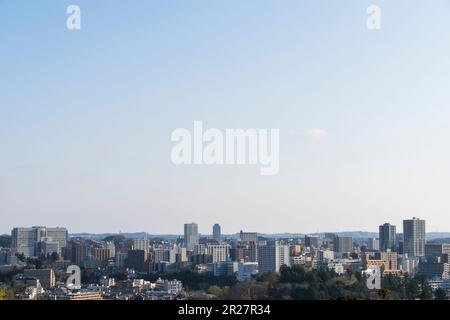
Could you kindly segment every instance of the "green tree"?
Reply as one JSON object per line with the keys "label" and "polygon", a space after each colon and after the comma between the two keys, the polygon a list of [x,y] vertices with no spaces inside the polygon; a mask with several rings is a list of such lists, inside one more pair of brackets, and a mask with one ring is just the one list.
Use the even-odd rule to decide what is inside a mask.
{"label": "green tree", "polygon": [[448,297],[447,291],[441,288],[438,288],[434,293],[435,300],[449,300],[449,295]]}
{"label": "green tree", "polygon": [[207,291],[208,294],[211,294],[217,297],[221,297],[223,294],[223,290],[220,286],[214,285],[212,286],[210,286]]}
{"label": "green tree", "polygon": [[59,260],[59,254],[57,252],[53,252],[51,255],[50,259],[53,263],[54,262]]}
{"label": "green tree", "polygon": [[14,298],[14,291],[12,289],[8,288],[6,289],[0,289],[0,300],[13,300]]}

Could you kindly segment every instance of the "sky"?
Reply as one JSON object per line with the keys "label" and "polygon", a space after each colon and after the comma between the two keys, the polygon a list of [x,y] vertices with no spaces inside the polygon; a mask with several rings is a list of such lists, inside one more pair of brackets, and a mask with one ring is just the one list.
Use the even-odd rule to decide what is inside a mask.
{"label": "sky", "polygon": [[[358,230],[377,231],[378,225],[389,222],[401,228],[402,219],[416,217],[427,219],[427,231],[450,231],[450,0],[444,0],[346,0],[339,1],[317,0],[169,0],[70,0],[0,0],[0,233],[9,233],[12,227],[37,225],[64,226],[71,232],[129,232],[144,231],[154,234],[182,234],[184,223],[197,222],[201,233],[210,234],[214,223],[221,224],[223,233],[233,233],[243,230],[270,233],[286,232],[303,233]],[[261,176],[257,166],[175,166],[171,160],[171,133],[178,128],[192,129],[195,120],[201,120],[207,128],[274,128],[280,130],[280,169],[277,175]],[[81,30],[68,30],[66,9],[71,3],[81,7]],[[368,30],[366,8],[372,4],[381,7],[381,30]]]}

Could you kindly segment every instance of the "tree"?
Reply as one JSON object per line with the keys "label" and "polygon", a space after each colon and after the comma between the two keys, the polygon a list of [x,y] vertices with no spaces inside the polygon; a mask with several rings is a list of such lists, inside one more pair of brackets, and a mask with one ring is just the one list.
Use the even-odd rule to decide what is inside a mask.
{"label": "tree", "polygon": [[53,252],[50,257],[50,259],[53,263],[54,262],[59,260],[59,256],[57,252]]}
{"label": "tree", "polygon": [[449,300],[449,295],[448,297],[447,291],[441,288],[438,288],[434,293],[435,300]]}
{"label": "tree", "polygon": [[407,297],[408,299],[412,300],[418,298],[420,294],[420,287],[419,283],[416,278],[409,278],[407,279],[406,280],[405,286]]}
{"label": "tree", "polygon": [[0,289],[0,300],[13,300],[14,298],[14,291],[11,289]]}
{"label": "tree", "polygon": [[418,274],[415,278],[419,284],[420,292],[419,298],[422,300],[432,300],[433,298],[433,293],[432,289],[427,280],[427,278],[426,276],[422,274]]}
{"label": "tree", "polygon": [[216,285],[212,286],[210,286],[207,291],[208,293],[213,295],[217,297],[215,298],[221,298],[227,294],[228,292],[229,287],[220,287]]}

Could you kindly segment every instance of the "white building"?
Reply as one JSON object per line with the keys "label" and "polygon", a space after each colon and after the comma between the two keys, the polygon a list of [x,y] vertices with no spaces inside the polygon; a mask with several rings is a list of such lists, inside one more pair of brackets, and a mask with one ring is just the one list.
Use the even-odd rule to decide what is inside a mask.
{"label": "white building", "polygon": [[47,238],[42,238],[40,244],[40,252],[37,252],[37,254],[39,253],[44,255],[45,256],[50,255],[54,253],[61,254],[61,251],[59,246],[59,242],[55,241],[50,237],[45,237]]}
{"label": "white building", "polygon": [[229,245],[227,244],[222,244],[218,245],[208,245],[207,248],[207,254],[212,255],[212,263],[228,261],[227,260],[229,256]]}
{"label": "white building", "polygon": [[170,248],[153,248],[152,252],[153,254],[153,261],[157,263],[166,262],[171,264],[176,262],[176,252],[174,249]]}
{"label": "white building", "polygon": [[343,264],[338,262],[329,262],[328,264],[328,268],[329,270],[333,270],[336,274],[341,275],[345,272],[345,269]]}
{"label": "white building", "polygon": [[371,250],[376,251],[380,250],[380,240],[375,238],[369,238],[368,241],[368,249]]}
{"label": "white building", "polygon": [[155,290],[158,291],[162,291],[166,292],[170,294],[178,294],[182,293],[183,288],[182,283],[181,281],[175,280],[166,280],[158,279],[155,284]]}
{"label": "white building", "polygon": [[236,279],[241,282],[247,281],[252,279],[252,277],[257,275],[259,273],[258,264],[257,262],[246,262],[242,263],[238,263],[238,270],[236,275]]}
{"label": "white building", "polygon": [[450,280],[438,279],[432,279],[428,281],[428,282],[434,292],[436,290],[439,288],[446,290],[449,295],[450,293]]}
{"label": "white building", "polygon": [[133,250],[142,250],[148,252],[149,252],[150,242],[150,240],[143,238],[145,239],[135,239],[133,242]]}
{"label": "white building", "polygon": [[399,257],[400,262],[400,269],[404,271],[413,276],[417,273],[420,260],[418,257],[408,257],[408,254],[404,254]]}
{"label": "white building", "polygon": [[334,251],[328,249],[326,250],[321,250],[317,251],[316,256],[317,260],[320,261],[330,261],[334,259],[335,258]]}
{"label": "white building", "polygon": [[301,256],[295,256],[291,257],[291,265],[305,265],[305,256],[303,255]]}
{"label": "white building", "polygon": [[38,244],[44,239],[52,239],[52,242],[57,242],[60,250],[63,248],[67,247],[68,236],[68,232],[66,228],[30,227],[32,228],[14,228],[11,233],[12,238],[11,241],[11,248],[13,254],[22,254],[26,257],[36,256],[39,254],[38,249]]}

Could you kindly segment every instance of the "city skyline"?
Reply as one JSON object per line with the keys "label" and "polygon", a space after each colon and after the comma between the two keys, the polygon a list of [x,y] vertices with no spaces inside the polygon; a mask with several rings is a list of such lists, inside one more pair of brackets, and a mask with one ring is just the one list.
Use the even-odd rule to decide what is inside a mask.
{"label": "city skyline", "polygon": [[[381,29],[374,30],[367,27],[369,1],[286,0],[280,2],[253,0],[231,3],[225,0],[173,1],[76,1],[81,10],[81,30],[67,28],[67,8],[73,1],[36,1],[24,4],[19,1],[3,0],[0,4],[0,142],[0,233],[8,233],[14,225],[63,225],[75,232],[148,232],[154,234],[183,233],[179,226],[187,220],[198,222],[200,234],[208,232],[213,224],[219,222],[223,233],[239,231],[242,227],[264,233],[286,232],[311,234],[320,231],[376,230],[386,220],[400,228],[404,217],[418,216],[426,220],[428,230],[438,232],[450,231],[450,149],[446,148],[450,134],[450,92],[448,88],[450,69],[450,6],[448,1],[380,1]],[[279,169],[276,175],[260,176],[260,165],[175,165],[171,158],[173,131],[182,128],[192,128],[197,121],[222,133],[229,129],[279,130]]]}
{"label": "city skyline", "polygon": [[[96,233],[85,230],[83,231],[73,231],[69,232],[70,235],[87,234],[98,235],[105,234],[138,234],[142,233],[146,236],[178,236],[182,238],[190,238],[194,245],[197,243],[200,236],[204,237],[208,236],[216,240],[226,236],[237,236],[245,230],[261,235],[309,235],[332,234],[340,235],[348,233],[360,233],[377,234],[379,235],[380,247],[387,249],[392,249],[398,235],[403,235],[403,230],[405,223],[417,221],[426,221],[426,219],[422,219],[419,217],[413,217],[409,218],[404,218],[399,225],[404,226],[398,229],[396,224],[392,224],[388,222],[378,226],[379,231],[365,230],[345,230],[341,231],[337,230],[321,230],[314,232],[278,232],[274,231],[270,232],[264,232],[242,227],[237,231],[222,232],[222,224],[216,223],[210,226],[209,231],[202,232],[198,231],[200,224],[196,223],[196,222],[184,223],[184,231],[182,230],[177,232],[161,234],[149,232],[145,230],[133,231],[120,230],[119,232],[112,232],[114,231]],[[26,226],[14,226],[8,232],[0,233],[6,235],[16,228],[41,228],[41,224],[30,224]],[[425,235],[434,234],[450,235],[450,231],[437,232],[433,230],[427,230]],[[219,237],[216,239],[214,231],[218,227]],[[391,233],[390,237],[386,240],[384,235],[386,232]],[[384,246],[383,241],[390,241],[390,245]],[[384,231],[386,227],[393,230],[394,231]],[[66,226],[62,227],[63,228],[71,229]],[[425,226],[422,226],[423,230],[425,230]],[[207,230],[204,226],[202,230]],[[60,226],[56,226],[56,228],[60,228]]]}
{"label": "city skyline", "polygon": [[[149,239],[146,233],[137,237],[110,235],[94,238],[87,234],[70,237],[67,228],[43,226],[21,228],[16,226],[11,232],[11,237],[0,237],[0,268],[3,272],[3,283],[0,282],[0,299],[23,300],[196,300],[202,297],[215,300],[264,298],[295,300],[330,300],[352,297],[365,300],[448,300],[450,292],[450,237],[437,239],[426,239],[426,220],[414,217],[403,220],[404,235],[395,234],[396,227],[387,223],[379,225],[379,238],[324,233],[318,236],[301,235],[275,239],[253,232],[240,230],[238,238],[221,237],[221,226],[217,223],[212,226],[213,234],[208,237],[199,237],[198,224],[190,222],[184,224],[184,237]],[[277,289],[277,282],[284,285]]]}

